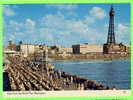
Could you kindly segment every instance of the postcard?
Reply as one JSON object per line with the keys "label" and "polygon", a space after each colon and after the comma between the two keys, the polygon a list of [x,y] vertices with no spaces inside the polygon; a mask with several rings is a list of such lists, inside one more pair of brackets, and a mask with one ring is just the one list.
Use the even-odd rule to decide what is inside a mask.
{"label": "postcard", "polygon": [[36,4],[38,3],[30,4],[19,4],[3,4],[3,57],[2,69],[3,79],[3,89],[2,89],[4,97],[44,97],[100,97],[109,97],[113,96],[117,97],[119,96],[124,97],[131,96],[131,3],[71,3],[67,4],[63,3],[51,3],[53,4],[46,3]]}

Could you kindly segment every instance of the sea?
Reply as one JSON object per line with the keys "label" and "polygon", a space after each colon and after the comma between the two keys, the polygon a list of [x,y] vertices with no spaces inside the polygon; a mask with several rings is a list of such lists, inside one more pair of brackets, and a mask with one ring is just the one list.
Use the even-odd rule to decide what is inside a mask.
{"label": "sea", "polygon": [[84,78],[91,80],[94,80],[101,83],[105,84],[109,86],[111,86],[115,88],[124,89],[131,89],[131,61],[128,59],[113,59],[115,60],[110,60],[106,61],[102,60],[85,60],[69,61],[55,61],[51,62],[55,67],[55,68],[60,70],[63,71],[68,72],[73,75],[77,75]]}

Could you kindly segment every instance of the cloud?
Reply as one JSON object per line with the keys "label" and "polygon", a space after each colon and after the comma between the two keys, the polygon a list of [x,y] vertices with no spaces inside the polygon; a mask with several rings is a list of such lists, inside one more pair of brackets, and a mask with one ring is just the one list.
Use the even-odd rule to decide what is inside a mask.
{"label": "cloud", "polygon": [[52,42],[53,44],[54,38],[52,34],[53,33],[55,33],[53,29],[50,30],[49,28],[40,28],[39,31],[40,35],[39,33],[40,39],[44,40],[48,42]]}
{"label": "cloud", "polygon": [[98,19],[102,19],[106,17],[106,12],[104,11],[105,10],[99,7],[92,7],[92,8],[89,12],[90,15]]}
{"label": "cloud", "polygon": [[[36,40],[37,36],[37,31],[35,25],[35,21],[32,20],[28,18],[23,22],[18,22],[14,20],[9,20],[7,23],[6,20],[4,25],[5,29],[4,32],[5,34],[4,39],[6,39],[5,42],[6,40],[6,44],[10,37],[11,40],[15,41],[19,41],[23,39],[23,40],[31,42],[31,41],[35,42],[33,41]],[[8,36],[9,38],[7,38]]]}
{"label": "cloud", "polygon": [[15,10],[14,12],[13,7],[12,9],[10,5],[5,5],[4,8],[5,6],[4,10],[4,14],[7,16],[12,16],[16,15]]}
{"label": "cloud", "polygon": [[25,27],[29,30],[34,30],[36,23],[36,22],[28,18],[29,19],[26,19],[25,23]]}
{"label": "cloud", "polygon": [[109,26],[110,25],[106,23],[105,25],[104,23],[104,28],[108,28]]}
{"label": "cloud", "polygon": [[89,16],[85,16],[85,21],[84,19],[85,23],[89,23],[90,24],[95,23],[95,21],[96,21],[94,17]]}
{"label": "cloud", "polygon": [[64,15],[59,12],[59,13],[54,14],[56,15],[52,14],[48,14],[46,15],[42,18],[40,23],[43,25],[45,25],[47,28],[47,26],[51,27],[58,26],[62,26],[63,24],[64,19],[65,21]]}
{"label": "cloud", "polygon": [[120,43],[121,42],[126,44],[130,43],[131,39],[130,38],[130,26],[125,24],[126,23],[118,23],[117,26],[115,34],[116,34],[116,41]]}
{"label": "cloud", "polygon": [[129,31],[129,26],[119,23],[118,25],[118,29],[121,31],[123,32],[121,33]]}
{"label": "cloud", "polygon": [[9,25],[7,26],[11,25],[9,26],[21,27],[23,26],[22,23],[20,23],[14,20],[9,20]]}
{"label": "cloud", "polygon": [[62,10],[73,10],[77,8],[77,5],[73,4],[49,4],[45,6],[49,8],[52,7]]}
{"label": "cloud", "polygon": [[98,20],[100,20],[106,17],[106,12],[104,11],[105,10],[99,7],[92,7],[89,11],[88,15],[84,16],[84,19],[85,23],[92,24],[93,24]]}

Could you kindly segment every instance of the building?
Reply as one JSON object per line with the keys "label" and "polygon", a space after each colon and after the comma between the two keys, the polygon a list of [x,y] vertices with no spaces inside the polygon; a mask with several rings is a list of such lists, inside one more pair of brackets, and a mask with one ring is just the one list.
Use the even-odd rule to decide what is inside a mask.
{"label": "building", "polygon": [[67,47],[60,47],[59,49],[59,53],[64,53],[68,54],[72,53],[72,48],[70,47],[71,48]]}
{"label": "building", "polygon": [[55,45],[56,46],[51,46],[49,50],[50,53],[53,54],[68,54],[72,53],[72,48],[59,46]]}
{"label": "building", "polygon": [[131,49],[130,45],[126,45],[126,53],[129,54],[131,53]]}
{"label": "building", "polygon": [[114,26],[114,18],[115,12],[113,7],[112,5],[109,13],[110,20],[109,18],[109,27],[108,31],[107,44],[106,42],[103,46],[103,53],[107,54],[111,54],[114,53],[112,54],[117,53],[127,53],[128,49],[127,51],[128,48],[124,45],[121,43],[120,44],[116,43],[115,37]]}
{"label": "building", "polygon": [[29,44],[21,44],[20,47],[20,52],[22,52],[24,56],[25,57],[26,57],[30,54],[33,54],[35,51],[35,45]]}
{"label": "building", "polygon": [[120,43],[121,44],[111,44],[107,45],[109,44],[104,44],[103,52],[104,51],[103,53],[110,54],[114,54],[118,53],[116,54],[120,53],[118,54],[127,53],[129,51],[127,47],[124,45]]}
{"label": "building", "polygon": [[4,56],[13,56],[20,55],[20,53],[13,50],[4,50]]}
{"label": "building", "polygon": [[4,48],[4,52],[2,53],[4,53],[4,57],[13,56],[20,56],[22,54],[20,52],[13,50],[9,50],[11,49]]}
{"label": "building", "polygon": [[17,46],[18,45],[14,44],[10,39],[9,44],[6,48],[7,49],[11,51],[17,51]]}
{"label": "building", "polygon": [[47,46],[45,45],[40,45],[36,44],[35,46],[34,44],[35,53],[38,52],[40,52],[42,50],[46,50]]}
{"label": "building", "polygon": [[[21,52],[19,53],[23,54],[24,57],[26,57],[31,54],[38,53],[42,52],[43,49],[45,51],[47,47],[46,45],[32,44],[23,44],[21,40],[18,45],[12,43],[12,41],[9,41],[9,45],[5,48],[9,50],[8,51],[10,50],[12,52]],[[11,54],[11,53],[10,52],[10,54]]]}
{"label": "building", "polygon": [[44,45],[40,45],[34,44],[36,45],[32,44],[21,44],[19,45],[20,49],[20,53],[21,51],[23,53],[25,57],[31,54],[38,53],[40,53],[43,49],[45,52],[46,46]]}
{"label": "building", "polygon": [[82,44],[72,45],[73,53],[76,54],[81,54],[94,53],[102,53],[103,51],[103,46],[99,45],[90,44],[84,43],[86,44]]}

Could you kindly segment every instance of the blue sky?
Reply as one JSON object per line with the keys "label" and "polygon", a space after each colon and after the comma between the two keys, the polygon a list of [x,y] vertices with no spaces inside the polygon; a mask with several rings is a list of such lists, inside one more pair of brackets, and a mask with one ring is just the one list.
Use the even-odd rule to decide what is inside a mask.
{"label": "blue sky", "polygon": [[[108,13],[110,9],[111,4],[33,4],[35,5],[29,4],[23,4],[19,5],[5,5],[4,12],[4,43],[6,46],[9,40],[13,40],[13,42],[17,43],[22,40],[25,43],[29,43],[53,45],[60,45],[64,46],[69,47],[73,44],[83,43],[96,44],[102,44],[106,43],[108,30],[108,26],[109,18]],[[130,42],[130,5],[128,4],[113,4],[115,11],[115,26],[116,42],[120,43],[121,42],[127,44],[131,43]]]}

